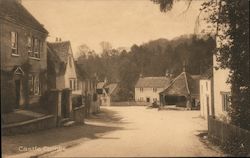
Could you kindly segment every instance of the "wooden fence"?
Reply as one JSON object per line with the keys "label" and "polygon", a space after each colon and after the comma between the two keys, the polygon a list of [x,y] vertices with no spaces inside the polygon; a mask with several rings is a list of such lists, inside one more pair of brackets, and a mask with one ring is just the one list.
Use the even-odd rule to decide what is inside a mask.
{"label": "wooden fence", "polygon": [[208,135],[210,139],[219,144],[224,145],[232,144],[237,145],[238,142],[239,147],[244,147],[249,154],[250,154],[250,131],[246,130],[243,129],[233,125],[229,124],[223,122],[213,118],[214,117],[209,117],[208,124]]}

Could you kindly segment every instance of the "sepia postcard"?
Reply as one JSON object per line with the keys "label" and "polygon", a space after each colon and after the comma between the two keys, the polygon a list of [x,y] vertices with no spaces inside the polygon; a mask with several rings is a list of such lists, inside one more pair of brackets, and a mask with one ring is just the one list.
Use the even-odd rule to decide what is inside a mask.
{"label": "sepia postcard", "polygon": [[2,157],[7,158],[77,157],[225,157],[229,156],[244,157],[250,156],[250,112],[249,37],[249,0],[237,0],[233,1],[225,0],[0,0],[0,43],[1,65],[1,121]]}

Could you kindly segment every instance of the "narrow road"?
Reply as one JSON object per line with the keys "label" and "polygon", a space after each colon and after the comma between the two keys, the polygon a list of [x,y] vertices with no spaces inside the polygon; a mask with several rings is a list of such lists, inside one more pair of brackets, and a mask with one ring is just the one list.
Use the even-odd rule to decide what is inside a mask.
{"label": "narrow road", "polygon": [[206,129],[206,123],[204,119],[199,118],[199,111],[177,111],[173,110],[169,111],[159,111],[156,109],[147,109],[146,107],[134,106],[126,106],[122,107],[102,107],[103,109],[109,116],[101,120],[97,118],[93,118],[86,120],[86,124],[89,124],[99,126],[113,127],[116,129],[108,132],[96,134],[97,139],[93,139],[86,141],[84,141],[76,146],[72,147],[60,152],[58,152],[50,156],[63,157],[100,157],[116,157],[121,156],[125,157],[148,156],[160,157],[171,156],[221,156],[220,152],[212,150],[199,140],[198,133]]}

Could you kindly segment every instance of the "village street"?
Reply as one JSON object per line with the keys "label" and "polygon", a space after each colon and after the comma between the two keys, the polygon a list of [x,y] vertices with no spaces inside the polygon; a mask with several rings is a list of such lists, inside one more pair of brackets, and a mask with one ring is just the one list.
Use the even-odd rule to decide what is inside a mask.
{"label": "village street", "polygon": [[206,123],[199,117],[199,111],[178,111],[174,110],[168,111],[159,111],[156,109],[147,109],[146,107],[134,106],[126,106],[124,107],[101,107],[108,111],[113,111],[109,121],[99,122],[102,120],[88,121],[86,123],[98,126],[107,126],[116,128],[118,129],[105,133],[101,133],[97,135],[98,139],[94,139],[90,141],[86,141],[81,144],[58,153],[52,156],[60,157],[61,156],[71,156],[75,157],[80,156],[85,156],[89,157],[96,156],[110,156],[114,157],[121,156],[219,156],[221,154],[210,149],[200,141],[197,135],[204,130]]}
{"label": "village street", "polygon": [[130,106],[114,107],[102,107],[101,113],[97,115],[85,120],[86,125],[82,125],[59,128],[33,133],[28,135],[20,135],[5,137],[3,137],[3,154],[7,157],[28,157],[36,154],[38,152],[23,152],[17,151],[20,146],[26,146],[30,147],[35,146],[40,147],[47,146],[45,147],[61,146],[65,148],[42,156],[71,157],[84,156],[88,157],[103,156],[101,157],[118,156],[221,156],[222,153],[208,146],[199,140],[198,134],[203,132],[206,129],[204,120],[199,117],[199,111],[158,110],[145,107],[146,106]]}

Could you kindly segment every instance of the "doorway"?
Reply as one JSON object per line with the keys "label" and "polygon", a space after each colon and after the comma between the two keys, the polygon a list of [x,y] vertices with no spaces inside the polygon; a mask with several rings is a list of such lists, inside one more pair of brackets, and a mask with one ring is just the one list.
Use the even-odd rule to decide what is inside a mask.
{"label": "doorway", "polygon": [[150,102],[150,98],[146,98],[146,102]]}
{"label": "doorway", "polygon": [[16,99],[15,109],[19,109],[20,107],[20,87],[21,81],[19,80],[15,80],[15,85]]}

